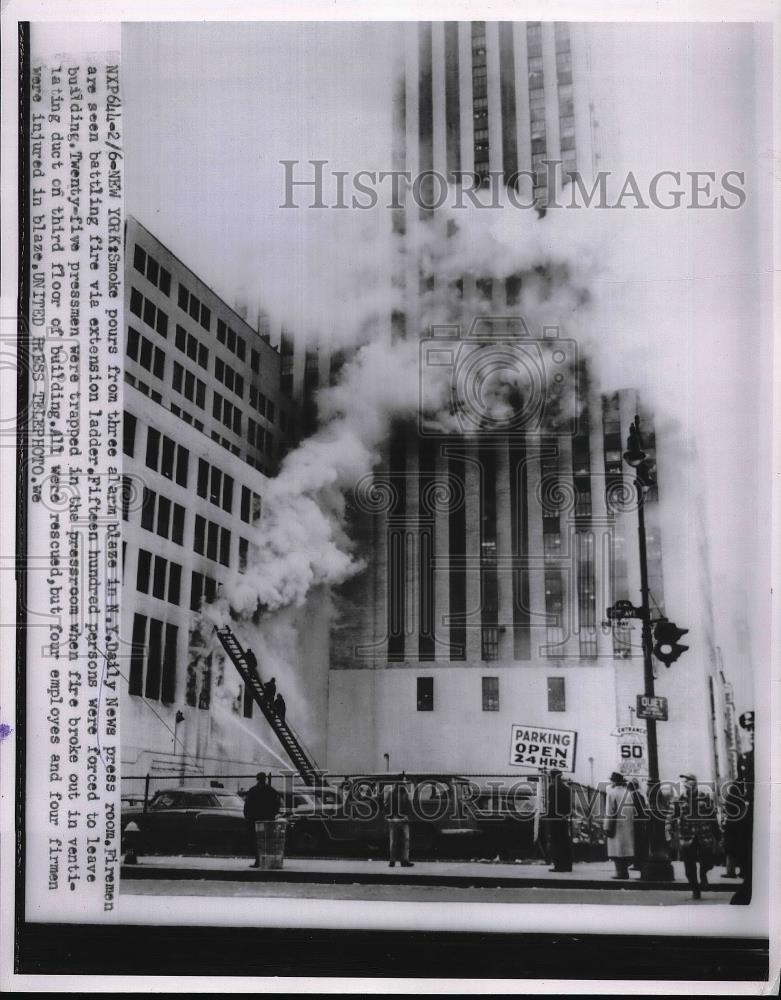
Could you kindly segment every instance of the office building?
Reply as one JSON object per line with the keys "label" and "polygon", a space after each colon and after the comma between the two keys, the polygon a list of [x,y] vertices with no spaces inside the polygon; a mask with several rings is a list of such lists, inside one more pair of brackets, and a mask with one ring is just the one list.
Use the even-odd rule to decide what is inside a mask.
{"label": "office building", "polygon": [[[557,279],[543,270],[497,278],[490,274],[464,273],[437,300],[438,274],[428,272],[413,250],[422,227],[439,225],[437,215],[408,202],[393,222],[410,247],[401,281],[406,309],[394,319],[394,335],[421,338],[421,379],[430,364],[450,365],[456,391],[452,429],[438,435],[419,421],[397,423],[373,480],[357,484],[353,500],[353,528],[369,566],[365,574],[343,588],[331,642],[328,761],[331,770],[425,768],[490,776],[525,772],[510,765],[512,724],[576,732],[577,752],[573,776],[586,783],[606,779],[616,767],[648,773],[642,749],[622,763],[623,744],[642,744],[645,724],[637,719],[637,696],[644,691],[639,621],[604,624],[608,608],[620,600],[640,604],[637,516],[633,473],[622,459],[630,424],[639,412],[645,450],[656,476],[645,500],[649,581],[654,617],[669,613],[685,627],[695,608],[687,550],[670,551],[660,524],[658,492],[675,472],[656,451],[653,417],[634,390],[595,393],[588,364],[554,311],[546,328],[530,328],[524,317],[523,283]],[[541,211],[574,169],[587,180],[593,168],[592,117],[588,95],[588,51],[583,27],[556,22],[406,24],[406,73],[396,95],[396,166],[412,171],[474,172],[485,186],[497,171],[503,184],[531,187]],[[660,771],[670,779],[693,767],[704,780],[714,775],[708,685],[715,665],[711,635],[691,640],[692,650],[670,670],[658,670],[658,693],[669,697],[669,722],[659,723]],[[481,405],[480,380],[494,358],[527,374],[511,416],[499,421]],[[558,181],[545,167],[544,159],[564,164]]]}
{"label": "office building", "polygon": [[280,388],[281,356],[264,335],[241,318],[141,224],[129,216],[125,230],[125,299],[126,339],[122,473],[124,478],[122,635],[127,646],[122,661],[122,776],[163,773],[201,774],[251,771],[256,764],[276,762],[260,742],[273,738],[220,652],[195,624],[202,600],[211,601],[226,578],[245,569],[266,487],[296,431],[296,409]]}

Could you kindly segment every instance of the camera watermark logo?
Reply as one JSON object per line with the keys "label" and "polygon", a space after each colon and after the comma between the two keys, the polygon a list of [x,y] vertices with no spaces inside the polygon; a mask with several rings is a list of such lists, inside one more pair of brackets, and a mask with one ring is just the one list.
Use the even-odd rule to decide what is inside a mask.
{"label": "camera watermark logo", "polygon": [[522,317],[477,317],[465,333],[459,325],[432,326],[431,335],[420,342],[420,390],[419,431],[422,436],[448,436],[455,433],[479,435],[540,433],[569,437],[577,433],[579,386],[578,344],[575,340],[562,336],[558,326],[545,326],[538,337],[532,334]]}

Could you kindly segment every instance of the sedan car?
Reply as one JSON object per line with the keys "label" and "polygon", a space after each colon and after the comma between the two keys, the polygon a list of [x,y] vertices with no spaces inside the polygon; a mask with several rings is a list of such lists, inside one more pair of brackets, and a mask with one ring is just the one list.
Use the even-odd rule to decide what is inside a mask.
{"label": "sedan car", "polygon": [[291,854],[310,855],[337,853],[366,857],[387,850],[388,837],[385,800],[389,786],[402,782],[410,789],[409,825],[412,857],[439,858],[469,856],[480,832],[467,807],[473,791],[467,778],[436,773],[396,774],[383,773],[351,776],[339,786],[337,803],[320,804],[314,813],[299,808],[290,815],[287,852]]}
{"label": "sedan car", "polygon": [[250,853],[250,841],[243,813],[244,803],[238,795],[221,789],[209,788],[173,788],[159,790],[150,800],[145,811],[142,805],[122,810],[123,841],[130,845],[129,828],[135,841],[133,846],[137,854],[180,854],[184,853],[242,855]]}

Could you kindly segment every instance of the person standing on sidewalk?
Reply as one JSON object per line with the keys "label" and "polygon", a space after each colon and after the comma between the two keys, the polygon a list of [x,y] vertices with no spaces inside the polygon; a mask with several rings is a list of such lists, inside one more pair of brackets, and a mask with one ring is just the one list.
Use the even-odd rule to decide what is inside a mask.
{"label": "person standing on sidewalk", "polygon": [[641,871],[647,859],[649,850],[648,841],[648,804],[640,789],[638,782],[634,780],[630,780],[625,784],[631,795],[634,812],[633,830],[634,842],[634,855],[631,869]]}
{"label": "person standing on sidewalk", "polygon": [[398,860],[403,867],[412,867],[413,863],[409,861],[409,848],[410,844],[409,821],[411,806],[406,776],[403,771],[400,780],[386,785],[383,794],[383,802],[385,815],[388,823],[389,839],[389,867],[394,867]]}
{"label": "person standing on sidewalk", "polygon": [[563,780],[561,770],[553,770],[549,772],[548,799],[545,817],[545,825],[550,859],[552,863],[551,872],[572,872],[572,851],[570,829],[572,802],[571,790]]}
{"label": "person standing on sidewalk", "polygon": [[685,782],[682,793],[673,805],[671,822],[678,835],[684,868],[694,899],[701,899],[701,888],[708,886],[707,873],[713,867],[714,853],[718,836],[718,828],[715,817],[715,807],[707,791],[699,788],[696,775],[692,773],[684,773],[679,776]]}
{"label": "person standing on sidewalk", "polygon": [[256,776],[256,784],[248,791],[244,804],[244,816],[247,823],[251,841],[252,853],[255,857],[255,862],[251,867],[260,867],[260,859],[258,855],[257,839],[255,827],[255,823],[259,821],[270,821],[275,819],[280,809],[281,796],[271,785],[265,772],[259,772]]}
{"label": "person standing on sidewalk", "polygon": [[614,861],[616,873],[613,879],[629,879],[629,866],[635,855],[635,844],[634,831],[635,811],[631,791],[627,786],[623,774],[614,771],[610,777],[611,785],[607,792],[604,827],[607,835],[607,856]]}

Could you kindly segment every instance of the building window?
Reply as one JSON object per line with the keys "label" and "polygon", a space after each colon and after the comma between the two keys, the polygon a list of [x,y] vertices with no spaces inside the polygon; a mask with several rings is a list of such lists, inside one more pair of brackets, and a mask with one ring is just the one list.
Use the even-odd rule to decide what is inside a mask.
{"label": "building window", "polygon": [[482,677],[482,711],[499,711],[499,677]]}
{"label": "building window", "polygon": [[123,433],[123,450],[124,454],[130,457],[134,457],[136,428],[136,417],[126,411],[124,412]]}
{"label": "building window", "polygon": [[150,427],[147,432],[146,466],[157,472],[159,458],[160,432],[155,429]]}
{"label": "building window", "polygon": [[129,695],[141,695],[143,687],[143,668],[146,638],[147,616],[136,613],[134,617],[128,689]]}
{"label": "building window", "polygon": [[566,712],[565,677],[549,677],[547,681],[548,712]]}
{"label": "building window", "polygon": [[417,680],[417,711],[433,711],[434,705],[434,677],[419,677]]}
{"label": "building window", "polygon": [[499,659],[499,628],[494,625],[482,626],[481,633],[481,655],[482,659],[488,661]]}
{"label": "building window", "polygon": [[136,589],[141,593],[148,594],[151,562],[151,554],[143,549],[139,549],[138,555]]}

